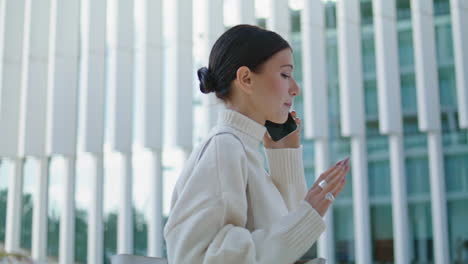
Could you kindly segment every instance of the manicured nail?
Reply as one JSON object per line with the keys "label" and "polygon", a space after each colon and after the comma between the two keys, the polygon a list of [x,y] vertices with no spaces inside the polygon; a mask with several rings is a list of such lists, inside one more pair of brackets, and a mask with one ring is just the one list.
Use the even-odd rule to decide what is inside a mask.
{"label": "manicured nail", "polygon": [[344,161],[345,164],[349,164],[350,157],[347,157]]}

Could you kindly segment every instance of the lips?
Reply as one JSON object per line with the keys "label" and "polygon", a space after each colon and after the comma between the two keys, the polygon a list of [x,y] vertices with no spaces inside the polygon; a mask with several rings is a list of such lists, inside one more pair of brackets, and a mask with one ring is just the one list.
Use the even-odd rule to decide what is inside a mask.
{"label": "lips", "polygon": [[285,103],[284,105],[288,106],[286,107],[291,107],[292,105],[292,103]]}

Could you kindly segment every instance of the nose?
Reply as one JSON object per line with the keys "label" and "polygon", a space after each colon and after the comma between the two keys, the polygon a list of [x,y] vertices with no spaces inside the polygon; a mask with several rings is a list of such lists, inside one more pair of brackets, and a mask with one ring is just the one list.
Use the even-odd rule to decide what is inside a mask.
{"label": "nose", "polygon": [[297,96],[299,93],[299,88],[296,81],[293,79],[292,78],[292,83],[290,89],[290,95],[293,96]]}

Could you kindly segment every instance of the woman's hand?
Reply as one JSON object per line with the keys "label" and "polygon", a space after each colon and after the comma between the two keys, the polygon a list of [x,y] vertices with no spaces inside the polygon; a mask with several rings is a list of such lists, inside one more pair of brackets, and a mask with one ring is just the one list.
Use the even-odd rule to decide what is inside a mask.
{"label": "woman's hand", "polygon": [[266,132],[263,139],[265,148],[271,149],[288,148],[299,148],[300,146],[300,130],[301,120],[297,117],[297,113],[294,111],[292,111],[291,114],[295,121],[297,125],[297,129],[285,137],[278,141],[273,141],[268,133],[269,132]]}
{"label": "woman's hand", "polygon": [[346,183],[346,176],[349,171],[350,166],[349,163],[349,158],[347,158],[339,162],[334,166],[325,172],[321,174],[319,178],[308,192],[306,195],[305,199],[322,217],[332,203],[335,197],[339,195]]}

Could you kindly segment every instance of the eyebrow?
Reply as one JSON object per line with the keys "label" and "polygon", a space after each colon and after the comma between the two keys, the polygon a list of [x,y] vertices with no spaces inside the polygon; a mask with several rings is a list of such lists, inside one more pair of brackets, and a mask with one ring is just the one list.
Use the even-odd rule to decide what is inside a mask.
{"label": "eyebrow", "polygon": [[280,67],[280,68],[287,67],[291,67],[291,69],[294,69],[294,66],[290,64],[286,64],[281,66]]}

